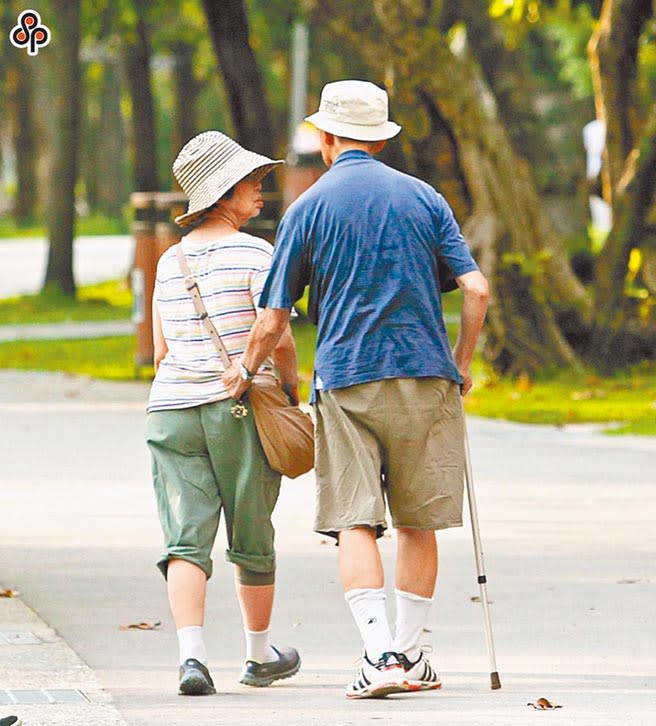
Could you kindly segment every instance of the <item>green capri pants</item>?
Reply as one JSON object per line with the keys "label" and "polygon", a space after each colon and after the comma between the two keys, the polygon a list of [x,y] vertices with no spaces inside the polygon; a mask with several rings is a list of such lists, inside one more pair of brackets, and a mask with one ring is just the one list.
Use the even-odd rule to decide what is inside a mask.
{"label": "green capri pants", "polygon": [[228,541],[227,560],[237,565],[239,581],[247,585],[273,584],[275,576],[274,529],[270,519],[278,497],[281,477],[269,467],[256,432],[252,415],[237,420],[229,413],[234,401],[226,400],[185,409],[157,411],[148,414],[147,441],[151,453],[153,478],[160,519],[166,543],[166,552],[158,562],[158,566],[166,578],[169,559],[184,559],[195,564],[211,577],[213,566],[211,556],[222,509],[224,513]]}

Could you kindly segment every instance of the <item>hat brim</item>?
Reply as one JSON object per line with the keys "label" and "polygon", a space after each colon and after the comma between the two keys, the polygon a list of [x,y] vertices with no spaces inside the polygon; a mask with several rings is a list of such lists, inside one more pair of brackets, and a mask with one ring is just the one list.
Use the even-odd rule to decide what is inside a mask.
{"label": "hat brim", "polygon": [[[186,213],[175,218],[175,223],[181,227],[191,224],[233,187],[245,178],[258,170],[262,172],[258,178],[262,179],[278,166],[285,163],[284,160],[276,160],[251,152],[245,152],[236,159],[238,166],[228,169],[220,168],[200,185],[189,198],[188,208]],[[246,153],[251,158],[244,158]]]}
{"label": "hat brim", "polygon": [[353,124],[336,121],[321,111],[319,111],[305,118],[306,121],[312,124],[321,130],[341,137],[361,141],[378,141],[387,140],[394,137],[402,130],[401,126],[391,121],[387,121],[381,124],[375,125],[369,125]]}

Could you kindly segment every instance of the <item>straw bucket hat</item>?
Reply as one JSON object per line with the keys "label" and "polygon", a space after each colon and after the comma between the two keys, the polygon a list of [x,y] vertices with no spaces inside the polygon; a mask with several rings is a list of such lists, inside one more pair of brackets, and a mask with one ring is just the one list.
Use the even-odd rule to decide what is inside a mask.
{"label": "straw bucket hat", "polygon": [[262,178],[284,161],[271,159],[265,156],[247,150],[221,132],[211,130],[201,133],[193,138],[182,148],[173,164],[172,171],[179,184],[189,199],[187,212],[175,218],[175,222],[181,226],[188,225],[215,203],[229,190],[240,181],[254,172],[258,172],[258,177]]}
{"label": "straw bucket hat", "polygon": [[344,80],[326,84],[322,90],[319,110],[305,119],[321,130],[346,138],[363,141],[380,141],[389,139],[397,135],[401,130],[401,126],[388,119],[388,97],[387,92],[370,82],[357,80]]}

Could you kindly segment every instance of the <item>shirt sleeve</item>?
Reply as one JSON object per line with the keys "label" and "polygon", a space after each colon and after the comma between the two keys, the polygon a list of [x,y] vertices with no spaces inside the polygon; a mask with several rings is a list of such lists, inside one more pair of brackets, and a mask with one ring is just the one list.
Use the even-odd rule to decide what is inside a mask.
{"label": "shirt sleeve", "polygon": [[473,258],[466,242],[463,237],[459,226],[450,207],[442,195],[437,194],[437,216],[436,221],[437,237],[436,244],[438,257],[449,267],[453,277],[458,277],[468,272],[474,271],[479,269],[477,264]]}
{"label": "shirt sleeve", "polygon": [[297,215],[292,213],[291,207],[281,220],[276,236],[271,267],[259,301],[260,306],[278,309],[291,309],[294,302],[301,298],[308,280],[307,275],[306,255],[307,245],[305,244],[303,226]]}
{"label": "shirt sleeve", "polygon": [[254,308],[258,313],[258,309],[264,307],[261,303],[261,297],[271,266],[271,254],[266,254],[262,253],[263,258],[261,266],[254,270],[250,280],[250,293]]}

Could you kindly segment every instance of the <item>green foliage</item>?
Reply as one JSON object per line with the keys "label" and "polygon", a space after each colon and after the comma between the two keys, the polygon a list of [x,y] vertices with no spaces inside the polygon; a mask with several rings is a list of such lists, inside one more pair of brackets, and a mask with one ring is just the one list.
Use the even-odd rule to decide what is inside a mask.
{"label": "green foliage", "polygon": [[112,281],[80,288],[77,292],[77,300],[52,289],[38,295],[27,295],[0,301],[0,319],[4,325],[14,325],[93,320],[124,320],[130,318],[132,305],[132,295],[125,281]]}
{"label": "green foliage", "polygon": [[643,364],[630,371],[608,378],[603,378],[591,373],[580,374],[566,370],[552,372],[536,380],[521,376],[516,379],[502,379],[478,359],[474,376],[475,386],[465,400],[467,411],[472,414],[526,423],[562,425],[578,423],[613,423],[612,429],[622,433],[656,434],[656,363]]}
{"label": "green foliage", "polygon": [[[93,213],[76,219],[76,236],[119,235],[130,234],[130,228],[127,209],[123,217],[108,217],[100,213]],[[9,216],[0,216],[0,245],[4,239],[23,238],[47,238],[47,230],[44,221],[40,220],[28,226],[16,225],[15,221]]]}
{"label": "green foliage", "polygon": [[557,3],[555,8],[545,11],[544,33],[553,41],[555,49],[555,56],[560,65],[559,78],[571,87],[574,98],[583,99],[592,97],[593,93],[592,78],[586,50],[588,41],[594,29],[595,19],[589,6],[582,2],[572,9],[570,0],[562,0]]}
{"label": "green foliage", "polygon": [[139,377],[148,378],[152,376],[152,369],[138,370],[135,366],[135,338],[130,336],[95,339],[24,341],[0,344],[0,368],[6,368],[26,370],[59,371],[113,380],[133,380]]}

